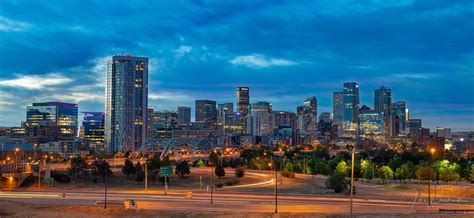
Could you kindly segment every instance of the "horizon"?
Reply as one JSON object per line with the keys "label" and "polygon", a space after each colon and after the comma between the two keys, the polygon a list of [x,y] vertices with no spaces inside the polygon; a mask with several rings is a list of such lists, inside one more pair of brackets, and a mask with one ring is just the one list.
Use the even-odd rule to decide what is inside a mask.
{"label": "horizon", "polygon": [[57,101],[79,104],[79,111],[104,111],[105,89],[105,59],[113,54],[130,54],[149,58],[149,107],[159,110],[176,110],[178,106],[190,106],[194,117],[194,100],[209,99],[218,103],[235,102],[235,86],[250,86],[250,102],[269,101],[275,110],[295,112],[307,97],[314,96],[318,99],[318,115],[322,112],[332,112],[332,92],[341,91],[343,82],[354,81],[360,85],[360,106],[367,105],[373,109],[374,90],[382,86],[392,89],[393,101],[406,101],[411,118],[422,119],[423,125],[432,131],[437,127],[450,128],[454,131],[474,131],[474,67],[474,44],[471,40],[474,36],[473,2],[461,1],[454,4],[448,1],[428,2],[403,1],[385,4],[355,3],[349,6],[339,1],[333,4],[296,2],[211,3],[181,2],[177,3],[149,2],[145,8],[135,2],[121,2],[120,7],[103,2],[59,2],[48,4],[32,1],[4,1],[0,7],[0,75],[0,126],[19,126],[25,119],[26,107],[34,102]]}

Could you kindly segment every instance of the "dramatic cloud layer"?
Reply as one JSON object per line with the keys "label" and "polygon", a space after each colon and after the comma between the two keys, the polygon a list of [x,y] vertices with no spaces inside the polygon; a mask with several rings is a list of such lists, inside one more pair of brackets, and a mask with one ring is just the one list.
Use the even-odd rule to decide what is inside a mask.
{"label": "dramatic cloud layer", "polygon": [[25,106],[36,101],[66,101],[80,103],[80,111],[104,111],[105,57],[115,54],[129,54],[150,57],[150,105],[156,109],[175,109],[179,105],[194,106],[194,99],[210,99],[235,102],[235,87],[239,85],[251,86],[251,101],[270,100],[276,109],[293,111],[308,96],[317,96],[321,111],[331,111],[331,92],[342,89],[342,82],[357,81],[361,85],[361,103],[373,106],[373,90],[383,83],[392,89],[395,100],[406,100],[413,118],[422,118],[426,127],[446,126],[459,130],[474,130],[474,17],[472,1],[343,1],[238,1],[234,2],[212,1],[27,1],[5,1],[0,4],[0,101],[0,126],[19,125],[25,118]]}

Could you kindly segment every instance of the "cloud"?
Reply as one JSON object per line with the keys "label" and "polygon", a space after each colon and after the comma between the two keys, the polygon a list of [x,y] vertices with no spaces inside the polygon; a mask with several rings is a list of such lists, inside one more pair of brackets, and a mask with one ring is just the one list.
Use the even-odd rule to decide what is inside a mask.
{"label": "cloud", "polygon": [[11,32],[18,32],[28,30],[31,26],[31,24],[27,22],[17,21],[12,20],[6,17],[0,16],[0,31]]}
{"label": "cloud", "polygon": [[242,65],[253,68],[265,68],[277,66],[291,66],[296,65],[299,63],[293,61],[284,59],[276,58],[268,58],[263,55],[255,54],[251,55],[238,56],[230,60],[230,62],[234,65]]}
{"label": "cloud", "polygon": [[396,78],[407,79],[427,79],[435,77],[437,75],[426,73],[400,73],[395,75]]}
{"label": "cloud", "polygon": [[46,87],[51,86],[59,85],[68,83],[72,81],[71,79],[60,74],[54,73],[50,73],[52,74],[42,75],[21,75],[14,79],[0,80],[0,86],[15,87],[29,89],[42,89]]}
{"label": "cloud", "polygon": [[192,51],[193,49],[193,47],[189,46],[181,45],[178,49],[174,49],[173,51],[178,59],[179,58],[180,58],[186,54]]}

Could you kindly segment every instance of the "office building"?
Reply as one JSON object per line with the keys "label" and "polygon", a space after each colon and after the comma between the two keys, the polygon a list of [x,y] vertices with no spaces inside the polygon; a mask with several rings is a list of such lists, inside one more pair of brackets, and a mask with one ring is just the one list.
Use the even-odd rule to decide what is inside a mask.
{"label": "office building", "polygon": [[189,107],[183,106],[179,106],[178,109],[178,120],[177,122],[178,126],[190,126],[191,124],[191,108]]}
{"label": "office building", "polygon": [[391,89],[388,89],[384,87],[386,86],[381,86],[380,88],[375,90],[374,93],[374,111],[378,112],[382,121],[384,136],[386,138],[390,137],[392,134],[392,125],[391,123],[393,119],[392,117],[391,119],[392,98],[392,94]]}
{"label": "office building", "polygon": [[195,103],[195,115],[196,123],[197,123],[203,127],[205,127],[216,128],[217,124],[217,117],[216,102],[211,100],[196,100]]}
{"label": "office building", "polygon": [[104,128],[105,113],[103,112],[81,112],[85,115],[84,116],[82,123],[83,135],[84,140],[85,140],[91,143],[105,143],[105,135]]}
{"label": "office building", "polygon": [[275,127],[275,116],[272,111],[272,107],[271,103],[267,102],[258,102],[252,104],[252,108],[251,113],[247,120],[247,132],[255,136],[270,135],[272,134]]}
{"label": "office building", "polygon": [[144,57],[133,57],[130,55],[117,55],[110,57],[107,61],[106,94],[105,128],[106,142],[109,152],[128,151],[136,151],[139,147],[143,145],[146,139],[147,131],[147,127],[146,123],[147,119],[148,99],[148,58]]}
{"label": "office building", "polygon": [[343,102],[344,106],[343,121],[343,136],[345,137],[356,138],[358,134],[359,120],[359,85],[355,82],[348,82],[343,84]]}
{"label": "office building", "polygon": [[407,134],[406,126],[407,122],[406,107],[406,102],[404,101],[397,101],[399,102],[394,102],[392,105],[391,118],[391,136],[402,136]]}
{"label": "office building", "polygon": [[317,135],[317,123],[318,121],[317,98],[313,96],[312,97],[308,97],[304,102],[304,106],[308,107],[309,109],[309,115],[310,121],[308,126],[307,127],[307,132],[308,132],[315,135],[316,133]]}
{"label": "office building", "polygon": [[437,133],[436,131],[437,137],[442,137],[446,139],[452,139],[452,137],[451,128],[449,128],[437,127]]}
{"label": "office building", "polygon": [[411,129],[418,129],[422,128],[422,120],[420,119],[409,119],[407,123],[408,132]]}
{"label": "office building", "polygon": [[360,135],[365,138],[369,138],[375,140],[381,140],[383,135],[383,131],[382,122],[380,118],[380,113],[376,111],[371,109],[365,105],[361,107],[359,117],[359,123]]}
{"label": "office building", "polygon": [[164,110],[162,111],[154,111],[154,113],[152,115],[153,129],[164,128],[174,128],[177,126],[178,114],[176,111]]}
{"label": "office building", "polygon": [[236,91],[237,101],[237,112],[241,114],[243,116],[247,116],[249,113],[250,102],[249,87],[237,87]]}
{"label": "office building", "polygon": [[[39,141],[44,142],[59,140],[73,140],[78,135],[78,108],[77,104],[57,102],[45,102],[43,103],[33,103],[32,106],[27,106],[25,127],[27,132],[33,133],[32,134],[26,133],[31,137],[37,137]],[[42,135],[40,132],[46,133],[50,136]]]}
{"label": "office building", "polygon": [[334,92],[333,95],[333,122],[335,126],[336,124],[338,131],[337,130],[338,136],[342,136],[343,119],[344,109],[343,96],[343,92]]}
{"label": "office building", "polygon": [[319,117],[319,120],[327,123],[331,123],[331,113],[327,112],[322,112]]}

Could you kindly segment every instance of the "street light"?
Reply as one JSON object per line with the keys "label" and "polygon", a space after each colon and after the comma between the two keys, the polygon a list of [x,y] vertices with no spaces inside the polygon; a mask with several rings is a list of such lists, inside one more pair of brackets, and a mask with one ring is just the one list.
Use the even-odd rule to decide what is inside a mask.
{"label": "street light", "polygon": [[[428,182],[428,199],[429,197],[428,205],[431,206],[431,190],[430,186],[431,182],[431,178]],[[431,148],[430,151],[433,158],[434,156],[434,155],[436,151],[436,149],[435,148]],[[433,163],[433,171],[435,174],[435,178],[436,176],[436,171],[434,165],[434,161]],[[435,193],[436,191],[436,184],[435,186]]]}
{"label": "street light", "polygon": [[355,157],[355,153],[359,151],[356,151],[356,148],[353,148],[352,151],[352,155],[351,172],[351,180],[350,197],[350,217],[352,217],[353,211],[353,198],[354,180],[354,169]]}

